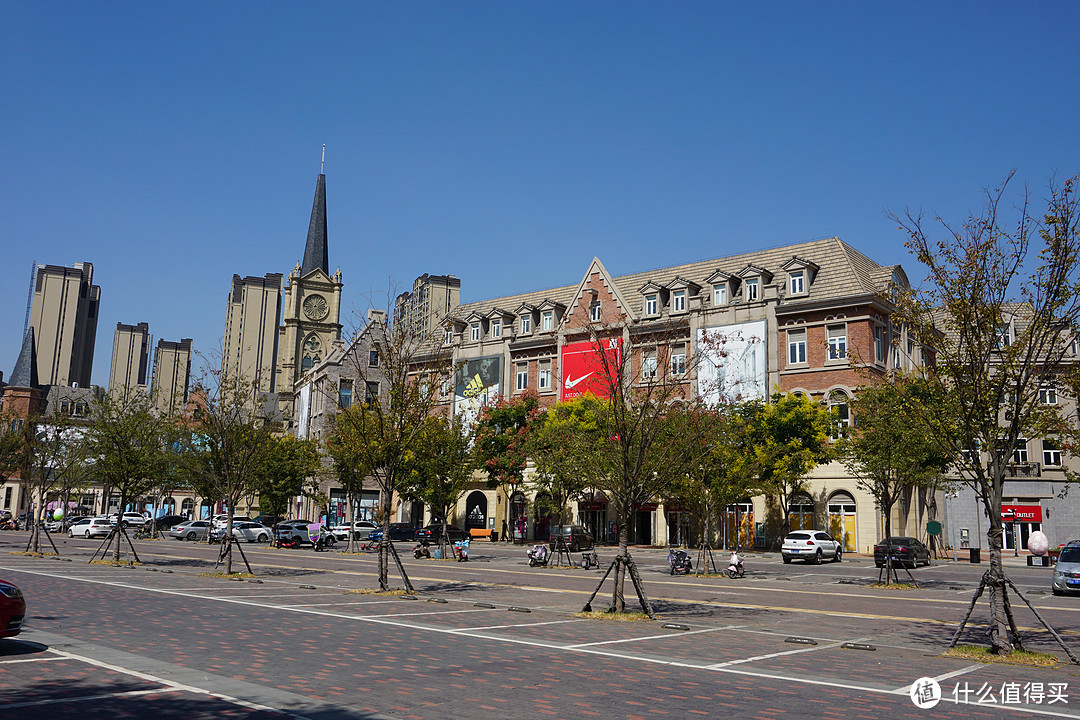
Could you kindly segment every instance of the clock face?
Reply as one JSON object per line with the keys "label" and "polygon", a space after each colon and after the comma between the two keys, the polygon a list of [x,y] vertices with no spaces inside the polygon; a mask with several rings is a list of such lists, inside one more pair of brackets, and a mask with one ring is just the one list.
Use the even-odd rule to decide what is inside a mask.
{"label": "clock face", "polygon": [[303,309],[306,316],[310,319],[315,320],[319,320],[326,316],[327,312],[327,302],[321,295],[311,295],[306,298],[303,303]]}

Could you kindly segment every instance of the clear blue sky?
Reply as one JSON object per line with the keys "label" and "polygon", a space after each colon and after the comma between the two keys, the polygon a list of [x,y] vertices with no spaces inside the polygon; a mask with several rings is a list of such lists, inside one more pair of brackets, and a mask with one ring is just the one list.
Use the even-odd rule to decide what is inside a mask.
{"label": "clear blue sky", "polygon": [[3,256],[0,368],[8,377],[18,354],[31,264],[93,263],[102,298],[93,381],[107,384],[114,324],[147,321],[156,340],[192,337],[199,351],[218,350],[231,276],[288,272],[301,257],[323,142],[326,149],[330,265],[342,268],[347,311],[386,306],[389,283],[405,290],[422,273],[459,275],[464,302],[579,281],[594,254],[616,275],[836,234],[881,263],[902,262],[914,278],[919,273],[886,209],[920,208],[959,220],[980,205],[982,187],[998,183],[1012,168],[1041,196],[1047,177],[1080,172],[1080,95],[1076,91],[1080,3],[392,2],[48,2],[6,1],[0,39],[0,241]]}

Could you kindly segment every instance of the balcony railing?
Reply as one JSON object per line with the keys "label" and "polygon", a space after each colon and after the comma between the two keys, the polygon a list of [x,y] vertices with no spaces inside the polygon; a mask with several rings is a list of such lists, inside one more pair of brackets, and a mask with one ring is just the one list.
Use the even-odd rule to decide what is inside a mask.
{"label": "balcony railing", "polygon": [[1020,463],[1011,463],[1006,466],[1006,475],[1009,477],[1041,477],[1041,464],[1036,462],[1024,462]]}

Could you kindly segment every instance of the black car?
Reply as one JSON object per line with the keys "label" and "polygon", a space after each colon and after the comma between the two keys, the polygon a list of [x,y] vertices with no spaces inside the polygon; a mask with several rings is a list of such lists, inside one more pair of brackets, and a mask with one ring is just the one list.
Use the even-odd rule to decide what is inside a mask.
{"label": "black car", "polygon": [[165,515],[154,519],[147,523],[146,527],[148,530],[165,531],[180,523],[185,521],[185,517],[177,515]]}
{"label": "black car", "polygon": [[915,538],[903,536],[895,536],[884,539],[874,546],[874,556],[875,566],[879,568],[884,567],[887,553],[891,554],[894,563],[913,568],[920,564],[929,565],[931,561],[929,551],[925,544]]}
{"label": "black car", "polygon": [[[389,527],[390,533],[390,537],[392,541],[410,541],[415,540],[417,529],[409,523],[391,523]],[[381,539],[383,532],[382,526],[371,531],[368,537],[368,541],[375,541]]]}
{"label": "black car", "polygon": [[570,551],[575,552],[580,550],[591,549],[594,545],[594,539],[584,526],[574,525],[556,525],[551,528],[548,543],[549,547],[554,551],[557,541],[561,540]]}
{"label": "black car", "polygon": [[[415,531],[415,540],[428,543],[440,543],[442,538],[443,525],[440,523],[428,525]],[[454,542],[466,539],[470,536],[467,532],[453,525],[448,524],[446,527],[446,534],[450,542]]]}

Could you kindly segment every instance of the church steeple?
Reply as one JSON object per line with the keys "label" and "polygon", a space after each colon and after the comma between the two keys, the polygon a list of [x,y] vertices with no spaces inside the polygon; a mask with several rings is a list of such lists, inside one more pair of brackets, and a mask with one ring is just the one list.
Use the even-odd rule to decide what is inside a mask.
{"label": "church steeple", "polygon": [[325,175],[320,173],[317,184],[301,271],[301,277],[320,267],[328,276],[328,255],[325,184]]}
{"label": "church steeple", "polygon": [[34,343],[34,327],[29,327],[25,336],[21,350],[8,385],[21,388],[36,388],[38,384],[36,368],[37,368]]}

